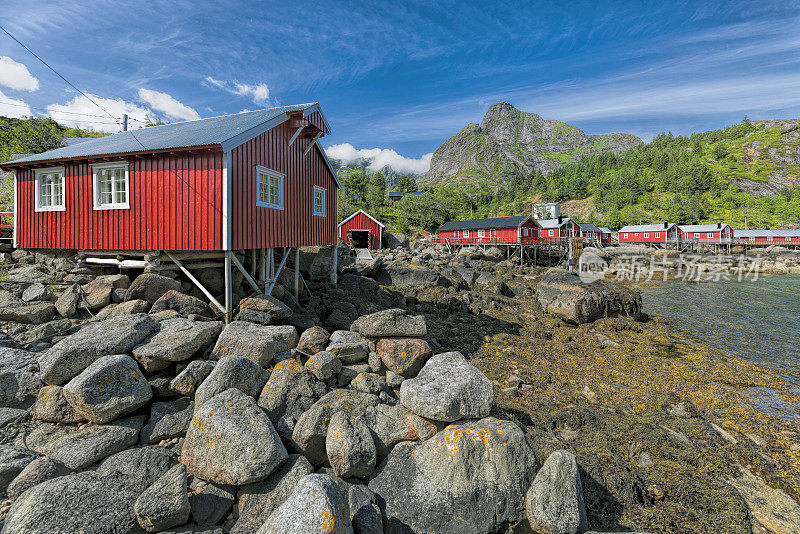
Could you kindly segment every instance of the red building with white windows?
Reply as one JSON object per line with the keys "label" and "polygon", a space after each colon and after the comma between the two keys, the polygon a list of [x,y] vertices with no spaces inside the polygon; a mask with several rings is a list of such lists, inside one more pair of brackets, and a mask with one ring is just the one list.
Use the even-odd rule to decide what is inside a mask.
{"label": "red building with white windows", "polygon": [[526,215],[510,216],[447,222],[437,230],[439,242],[487,244],[517,244],[536,239],[539,228],[537,221]]}
{"label": "red building with white windows", "polygon": [[363,210],[359,210],[342,221],[338,226],[338,236],[341,241],[355,248],[381,249],[384,225],[375,218]]}
{"label": "red building with white windows", "polygon": [[552,219],[537,219],[536,222],[540,227],[539,237],[542,239],[553,238],[568,238],[581,236],[581,230],[577,223],[568,217],[559,216],[558,218]]}
{"label": "red building with white windows", "polygon": [[723,223],[716,223],[714,224],[684,225],[679,226],[682,239],[689,241],[719,241],[729,239],[735,236],[730,225]]}
{"label": "red building with white windows", "polygon": [[631,225],[621,228],[618,233],[618,241],[620,244],[627,243],[660,243],[673,242],[680,237],[680,232],[679,228],[676,224],[665,222],[661,224]]}
{"label": "red building with white windows", "polygon": [[733,231],[737,241],[749,244],[767,245],[792,246],[800,245],[800,230],[780,230],[758,229],[737,229]]}
{"label": "red building with white windows", "polygon": [[140,251],[217,251],[225,255],[228,274],[232,260],[241,270],[240,261],[230,255],[234,250],[256,262],[257,257],[274,259],[273,249],[280,248],[285,257],[289,248],[337,244],[337,197],[340,186],[335,173],[317,140],[331,131],[317,102],[144,128],[87,140],[1,164],[3,170],[15,172],[15,240],[19,247],[41,249]]}

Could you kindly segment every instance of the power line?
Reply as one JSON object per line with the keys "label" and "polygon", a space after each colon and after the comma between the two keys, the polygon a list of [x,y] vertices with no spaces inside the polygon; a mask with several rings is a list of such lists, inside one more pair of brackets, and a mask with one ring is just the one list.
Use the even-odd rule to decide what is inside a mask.
{"label": "power line", "polygon": [[112,119],[117,120],[117,118],[112,115],[105,109],[79,89],[51,66],[24,44],[15,37],[0,24],[0,29],[31,54],[52,71],[71,87],[77,91],[105,113]]}

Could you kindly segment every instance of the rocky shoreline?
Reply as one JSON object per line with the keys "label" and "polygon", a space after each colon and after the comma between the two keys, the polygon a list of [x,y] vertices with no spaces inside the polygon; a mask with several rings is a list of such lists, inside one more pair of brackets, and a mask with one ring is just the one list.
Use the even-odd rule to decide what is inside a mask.
{"label": "rocky shoreline", "polygon": [[[1,470],[7,499],[0,508],[4,532],[203,532],[207,533],[336,532],[684,532],[785,532],[796,516],[799,436],[788,424],[760,414],[744,393],[748,387],[783,388],[780,378],[751,363],[716,358],[682,340],[659,319],[647,317],[637,291],[607,281],[586,285],[564,271],[515,266],[498,251],[466,250],[456,257],[441,249],[400,242],[365,265],[342,255],[340,283],[334,289],[324,281],[326,269],[314,263],[304,273],[311,290],[298,301],[278,284],[273,297],[241,294],[236,320],[227,325],[181,278],[148,272],[135,276],[90,272],[67,255],[18,251],[6,258],[6,281],[0,281],[2,420]],[[758,507],[767,493],[772,504]]]}

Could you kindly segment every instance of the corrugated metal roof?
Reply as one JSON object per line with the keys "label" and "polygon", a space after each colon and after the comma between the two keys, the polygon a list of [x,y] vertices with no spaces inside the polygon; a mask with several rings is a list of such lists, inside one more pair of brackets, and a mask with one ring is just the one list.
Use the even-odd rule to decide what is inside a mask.
{"label": "corrugated metal roof", "polygon": [[685,225],[679,225],[679,229],[683,232],[711,232],[719,230],[729,225],[725,223],[721,223],[720,227],[716,222],[711,224]]}
{"label": "corrugated metal roof", "polygon": [[609,228],[605,227],[599,227],[599,228],[602,233],[611,234],[612,232]]}
{"label": "corrugated metal roof", "polygon": [[518,216],[511,216],[476,219],[461,221],[451,221],[444,224],[439,228],[437,232],[457,230],[487,229],[492,228],[503,228],[518,227],[526,220],[531,217],[527,215],[522,215]]}
{"label": "corrugated metal roof", "polygon": [[559,219],[536,219],[536,222],[543,228],[556,228],[562,226],[572,219],[568,217],[563,217],[559,223]]}
{"label": "corrugated metal roof", "polygon": [[668,223],[666,229],[663,223],[659,224],[632,225],[625,226],[620,229],[619,232],[638,232],[661,231],[666,230],[671,228],[676,225],[673,223]]}
{"label": "corrugated metal roof", "polygon": [[67,145],[67,146],[14,160],[10,164],[41,161],[69,159],[146,151],[222,144],[260,126],[289,112],[305,110],[317,105],[316,102],[296,105],[279,107],[222,116],[137,129]]}
{"label": "corrugated metal roof", "polygon": [[583,232],[587,232],[600,233],[601,229],[595,225],[591,223],[576,223],[581,229]]}
{"label": "corrugated metal roof", "polygon": [[759,229],[750,229],[746,230],[742,229],[734,229],[734,237],[748,238],[753,237],[800,237],[800,230],[781,230]]}

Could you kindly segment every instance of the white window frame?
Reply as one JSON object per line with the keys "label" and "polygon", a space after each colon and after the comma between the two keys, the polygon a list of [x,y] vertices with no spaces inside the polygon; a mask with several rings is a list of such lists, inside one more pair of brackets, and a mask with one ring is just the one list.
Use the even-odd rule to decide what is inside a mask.
{"label": "white window frame", "polygon": [[549,231],[548,229],[548,235],[549,237],[553,237],[554,235],[554,230],[550,229]]}
{"label": "white window frame", "polygon": [[467,230],[463,230],[462,233],[462,238],[468,238],[469,236],[469,231]]}
{"label": "white window frame", "polygon": [[[130,195],[131,197],[130,182],[129,163],[125,160],[98,164],[92,164],[92,171],[93,177],[92,181],[93,193],[93,210],[120,209],[130,209]],[[125,174],[125,202],[119,203],[115,202],[107,203],[102,203],[100,198],[99,175],[97,171],[112,168],[124,168]],[[112,180],[112,199],[116,196],[115,185],[115,181]]]}
{"label": "white window frame", "polygon": [[791,241],[793,239],[789,236],[788,236],[784,239],[787,241]]}
{"label": "white window frame", "polygon": [[482,237],[481,238],[485,237],[485,230],[483,229],[479,229],[478,232],[478,237]]}
{"label": "white window frame", "polygon": [[[35,169],[35,196],[35,212],[61,211],[65,211],[66,192],[65,167],[51,167],[49,168]],[[55,205],[43,206],[41,203],[41,195],[40,176],[43,174],[54,174],[56,173],[60,174],[62,187],[62,193],[61,204]],[[52,196],[52,188],[51,190],[51,198]]]}
{"label": "white window frame", "polygon": [[[313,186],[313,195],[312,199],[313,205],[313,214],[316,216],[326,217],[326,196],[327,190],[320,186]],[[321,210],[317,212],[316,205],[317,193],[321,193],[321,200],[322,198],[321,206]]]}
{"label": "white window frame", "polygon": [[[263,166],[256,166],[256,195],[255,202],[257,206],[266,208],[284,210],[285,174],[276,171]],[[277,203],[265,202],[260,200],[260,194],[261,176],[265,174],[268,178],[267,186],[268,196],[269,198],[269,191],[273,179],[277,179],[280,180],[279,194],[279,202]]]}
{"label": "white window frame", "polygon": [[649,233],[644,233],[643,237],[647,239],[648,237],[649,239]]}
{"label": "white window frame", "polygon": [[707,232],[707,239],[712,239],[714,235],[714,233],[712,232]]}
{"label": "white window frame", "polygon": [[623,233],[623,237],[624,239],[628,239],[628,233]]}
{"label": "white window frame", "polygon": [[656,232],[654,235],[654,238],[660,238],[660,232]]}

